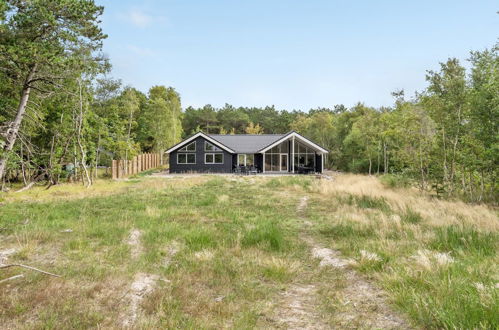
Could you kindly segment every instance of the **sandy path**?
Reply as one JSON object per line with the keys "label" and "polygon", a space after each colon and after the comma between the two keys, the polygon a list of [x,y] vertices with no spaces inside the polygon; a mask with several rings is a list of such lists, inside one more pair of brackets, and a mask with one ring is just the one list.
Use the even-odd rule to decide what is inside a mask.
{"label": "sandy path", "polygon": [[[393,311],[387,302],[385,293],[374,285],[366,280],[349,267],[351,260],[343,258],[339,251],[320,246],[309,236],[303,233],[302,238],[310,247],[312,257],[320,260],[319,267],[332,267],[340,270],[344,276],[346,285],[337,293],[338,301],[334,304],[339,307],[335,310],[334,321],[335,327],[352,329],[356,328],[403,329],[412,328],[404,318]],[[274,318],[279,325],[289,329],[327,329],[333,328],[322,320],[318,311],[320,307],[318,303],[319,299],[317,291],[322,283],[293,284],[281,297]],[[300,200],[296,209],[297,214],[306,226],[311,223],[306,219],[305,213],[308,203],[308,197],[304,196]]]}
{"label": "sandy path", "polygon": [[[159,277],[158,275],[143,273],[136,273],[134,279],[134,280],[125,296],[126,304],[127,304],[126,313],[121,317],[122,327],[125,328],[133,328],[140,313],[140,305],[145,296],[153,292]],[[143,250],[140,238],[141,238],[142,232],[136,229],[133,229],[128,238],[127,243],[130,247],[132,259],[137,259],[142,254]]]}

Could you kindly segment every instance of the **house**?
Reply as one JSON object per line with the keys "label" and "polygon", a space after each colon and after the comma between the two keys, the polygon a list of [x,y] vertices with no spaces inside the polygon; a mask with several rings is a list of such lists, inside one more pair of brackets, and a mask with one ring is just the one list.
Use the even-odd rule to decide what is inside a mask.
{"label": "house", "polygon": [[324,169],[324,160],[329,151],[294,131],[284,134],[273,134],[251,135],[244,134],[228,135],[207,134],[199,132],[177,144],[166,151],[169,155],[169,163],[170,173],[195,172],[230,173],[234,172],[241,168],[250,169],[259,173],[322,173]]}

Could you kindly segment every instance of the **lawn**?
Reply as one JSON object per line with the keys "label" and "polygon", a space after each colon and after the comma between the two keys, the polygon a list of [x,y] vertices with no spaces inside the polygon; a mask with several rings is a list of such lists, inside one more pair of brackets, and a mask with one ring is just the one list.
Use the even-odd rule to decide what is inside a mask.
{"label": "lawn", "polygon": [[[386,188],[374,177],[341,175],[332,180],[318,180],[312,177],[281,177],[190,176],[170,178],[144,177],[118,182],[102,181],[90,189],[74,185],[64,185],[45,190],[38,188],[19,194],[4,194],[0,212],[0,251],[10,251],[5,262],[29,265],[63,276],[58,278],[16,267],[0,270],[0,280],[22,273],[25,277],[0,283],[0,324],[6,328],[120,328],[124,326],[140,328],[271,328],[292,326],[302,322],[323,327],[371,328],[378,324],[376,318],[388,314],[401,319],[407,328],[493,328],[499,325],[497,249],[499,226],[497,211],[487,207],[433,199],[414,190]],[[351,281],[365,281],[383,292],[379,306],[350,304],[357,299]],[[346,267],[321,266],[321,258],[312,258],[312,250],[319,247],[339,251]]]}

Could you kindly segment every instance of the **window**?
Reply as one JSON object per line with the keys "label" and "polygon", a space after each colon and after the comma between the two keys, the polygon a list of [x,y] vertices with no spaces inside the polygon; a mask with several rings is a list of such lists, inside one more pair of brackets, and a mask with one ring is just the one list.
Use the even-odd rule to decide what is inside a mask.
{"label": "window", "polygon": [[254,166],[254,154],[238,154],[238,165],[241,166]]}
{"label": "window", "polygon": [[203,150],[208,151],[221,151],[221,149],[210,143],[206,141],[205,142],[205,149]]}
{"label": "window", "polygon": [[205,156],[205,164],[223,164],[223,154],[221,153],[206,153]]}
{"label": "window", "polygon": [[264,156],[265,160],[264,165],[265,171],[276,171],[280,172],[284,171],[288,171],[288,161],[289,143],[289,139],[266,151]]}
{"label": "window", "polygon": [[179,151],[190,152],[195,152],[196,150],[196,143],[195,141],[191,143],[184,147],[179,149]]}
{"label": "window", "polygon": [[192,153],[178,153],[177,156],[177,164],[195,164],[196,162],[196,154]]}
{"label": "window", "polygon": [[294,160],[295,166],[302,167],[316,168],[315,167],[315,151],[309,147],[306,146],[297,141],[295,141],[294,146]]}

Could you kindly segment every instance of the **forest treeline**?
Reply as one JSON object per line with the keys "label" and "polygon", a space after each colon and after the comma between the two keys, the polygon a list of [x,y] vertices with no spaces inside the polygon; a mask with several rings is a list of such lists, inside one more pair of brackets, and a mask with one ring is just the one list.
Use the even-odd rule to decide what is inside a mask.
{"label": "forest treeline", "polygon": [[460,196],[471,201],[497,201],[499,192],[497,180],[499,159],[499,44],[488,50],[471,52],[469,60],[470,67],[468,71],[454,58],[440,64],[439,70],[426,72],[427,88],[410,99],[406,98],[403,91],[394,92],[394,105],[390,107],[374,108],[360,103],[350,108],[340,105],[329,108],[312,109],[307,112],[277,110],[273,107],[257,108],[234,107],[229,105],[216,109],[209,105],[196,109],[189,106],[183,114],[182,126],[186,134],[201,130],[210,133],[281,133],[294,130],[315,141],[330,150],[327,161],[327,166],[334,169],[358,173],[395,174],[392,180],[415,184],[423,190],[432,190],[444,195]]}
{"label": "forest treeline", "polygon": [[326,166],[336,170],[374,174],[390,174],[395,181],[412,183],[424,190],[432,190],[445,195],[459,196],[471,201],[498,201],[497,177],[499,120],[499,45],[470,54],[468,70],[455,58],[440,64],[439,70],[426,72],[427,88],[408,99],[402,91],[394,92],[394,105],[389,107],[374,108],[361,103],[349,108],[342,105],[305,111],[296,110],[288,111],[269,106],[261,108],[225,106],[217,109],[209,105],[199,108],[188,107],[183,111],[179,93],[172,87],[152,86],[146,94],[109,77],[111,63],[102,53],[102,44],[107,37],[100,28],[100,17],[105,9],[90,0],[36,0],[30,1],[0,0],[0,178],[4,190],[13,182],[22,182],[27,186],[41,180],[55,185],[68,175],[67,164],[75,165],[80,179],[87,185],[91,185],[99,166],[108,166],[111,158],[129,159],[141,152],[160,152],[185,137],[197,131],[227,134],[245,133],[250,134],[279,133],[295,130],[330,150]]}

